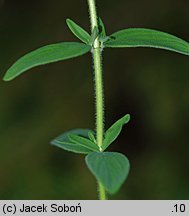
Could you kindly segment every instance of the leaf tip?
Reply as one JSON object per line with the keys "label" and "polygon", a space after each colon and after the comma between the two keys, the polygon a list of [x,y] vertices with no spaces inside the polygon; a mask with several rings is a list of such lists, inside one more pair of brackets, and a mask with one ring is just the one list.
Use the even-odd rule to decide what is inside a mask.
{"label": "leaf tip", "polygon": [[71,19],[69,18],[68,19],[67,17],[66,22],[68,25],[71,21]]}
{"label": "leaf tip", "polygon": [[128,113],[125,117],[129,120],[127,121],[130,121],[131,117],[130,113],[129,115]]}
{"label": "leaf tip", "polygon": [[7,73],[3,76],[3,81],[7,81],[5,82],[10,81],[14,78],[12,77],[10,77]]}
{"label": "leaf tip", "polygon": [[48,143],[51,145],[54,145],[54,140],[52,140]]}

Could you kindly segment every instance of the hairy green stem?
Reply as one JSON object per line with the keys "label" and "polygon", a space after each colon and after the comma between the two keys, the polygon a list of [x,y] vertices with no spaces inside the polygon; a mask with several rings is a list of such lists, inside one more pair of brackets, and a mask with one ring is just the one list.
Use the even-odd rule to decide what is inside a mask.
{"label": "hairy green stem", "polygon": [[[96,134],[97,144],[99,147],[100,151],[102,151],[103,135],[103,128],[104,114],[103,93],[103,89],[102,70],[102,60],[100,42],[98,36],[93,45],[93,56],[94,66],[95,84],[95,88],[96,108]],[[89,10],[90,14],[91,28],[92,33],[96,26],[98,30],[98,22],[96,9],[95,0],[88,0]],[[98,181],[99,193],[99,199],[101,200],[105,200],[106,198],[106,192],[104,186],[99,182]]]}
{"label": "hairy green stem", "polygon": [[99,186],[99,199],[102,200],[106,200],[107,199],[106,192],[103,185],[102,186],[101,182],[98,182]]}
{"label": "hairy green stem", "polygon": [[103,134],[103,120],[104,116],[103,105],[103,91],[102,76],[101,59],[101,57],[100,48],[94,48],[93,53],[94,66],[95,78],[95,88],[96,106],[96,133],[97,145],[99,146],[100,150],[102,150]]}

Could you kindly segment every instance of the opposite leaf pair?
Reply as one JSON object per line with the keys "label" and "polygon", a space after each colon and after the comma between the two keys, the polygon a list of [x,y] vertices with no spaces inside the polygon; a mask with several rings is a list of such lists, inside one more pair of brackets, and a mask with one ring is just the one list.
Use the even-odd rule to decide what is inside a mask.
{"label": "opposite leaf pair", "polygon": [[92,47],[97,37],[99,37],[99,39],[101,43],[101,48],[103,47],[103,43],[107,41],[110,38],[106,36],[105,26],[104,26],[103,22],[99,16],[98,21],[98,29],[96,26],[93,30],[91,36],[82,28],[73,21],[71,19],[67,19],[66,21],[69,28],[76,37],[86,44],[91,46]]}
{"label": "opposite leaf pair", "polygon": [[[93,174],[103,185],[109,193],[115,193],[120,187],[126,178],[129,172],[130,165],[128,159],[122,154],[114,152],[100,152],[100,149],[96,142],[95,136],[93,131],[88,129],[76,129],[64,133],[56,138],[51,143],[56,146],[65,150],[70,151],[75,153],[88,154],[86,157],[86,163],[88,167]],[[117,138],[124,124],[128,123],[130,119],[130,115],[127,114],[123,117],[114,123],[105,133],[103,144],[101,150],[102,151],[106,150],[111,143]]]}
{"label": "opposite leaf pair", "polygon": [[67,19],[67,23],[71,31],[84,43],[76,42],[64,42],[45,46],[27,54],[14,63],[7,71],[4,77],[4,81],[10,81],[24,72],[32,68],[37,66],[68,59],[76,57],[84,54],[92,50],[95,39],[99,37],[101,49],[110,47],[113,48],[143,47],[159,48],[172,51],[187,55],[189,55],[189,43],[175,36],[162,32],[156,30],[141,28],[132,28],[126,29],[116,32],[111,35],[107,37],[104,25],[101,19],[99,17],[98,27],[94,28],[91,36],[82,28],[70,19]]}
{"label": "opposite leaf pair", "polygon": [[76,129],[68,131],[64,133],[56,138],[51,142],[52,144],[61,148],[65,150],[70,151],[76,153],[87,154],[93,152],[98,152],[105,151],[109,146],[118,136],[124,124],[128,123],[130,119],[130,115],[128,114],[123,117],[114,123],[105,133],[103,144],[101,148],[97,145],[96,140],[94,134],[95,134],[93,130],[87,129]]}

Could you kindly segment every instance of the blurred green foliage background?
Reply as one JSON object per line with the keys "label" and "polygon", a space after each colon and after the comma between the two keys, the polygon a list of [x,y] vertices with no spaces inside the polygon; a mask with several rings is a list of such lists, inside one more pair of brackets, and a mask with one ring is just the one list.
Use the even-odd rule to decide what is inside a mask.
{"label": "blurred green foliage background", "polygon": [[[25,53],[47,44],[64,41],[78,41],[68,29],[64,20],[69,17],[76,21],[89,31],[88,9],[86,0],[69,1],[65,0],[34,0],[30,1],[20,0],[0,0],[0,145],[0,199],[97,199],[96,181],[86,168],[83,156],[67,152],[49,145],[49,141],[66,130],[74,128],[94,128],[94,103],[92,61],[89,54],[75,59],[47,65],[33,69],[11,82],[3,82],[2,78],[5,71],[11,64]],[[131,122],[125,126],[120,136],[111,148],[112,150],[125,153],[131,161],[131,170],[130,175],[118,194],[111,196],[111,199],[189,199],[189,89],[189,57],[166,51],[142,48],[134,49],[108,49],[103,53],[104,59],[104,74],[106,122],[106,128],[126,113],[130,113],[132,118]],[[99,14],[103,19],[109,34],[123,28],[134,27],[143,27],[157,29],[171,33],[189,41],[189,16],[188,12],[189,0],[164,0],[154,1],[146,0],[118,1],[97,0]]]}

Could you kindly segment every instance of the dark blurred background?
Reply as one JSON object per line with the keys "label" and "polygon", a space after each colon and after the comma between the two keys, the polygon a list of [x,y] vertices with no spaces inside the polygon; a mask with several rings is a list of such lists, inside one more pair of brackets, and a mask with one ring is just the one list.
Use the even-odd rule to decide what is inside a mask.
{"label": "dark blurred background", "polygon": [[[0,145],[0,199],[97,199],[95,179],[87,169],[85,165],[83,156],[67,152],[49,145],[49,141],[66,130],[77,128],[94,128],[94,105],[92,61],[90,54],[71,60],[51,64],[33,69],[11,82],[2,82],[2,76],[11,64],[25,53],[47,44],[65,41],[78,41],[68,29],[64,20],[69,17],[76,21],[89,31],[89,25],[87,1],[81,0],[74,1],[60,0],[34,0],[30,1],[20,0],[0,0]],[[131,122],[125,126],[120,136],[110,150],[126,153],[131,163],[131,171],[127,180],[119,192],[109,198],[114,199],[189,199],[189,101],[189,57],[178,54],[160,50],[141,48],[131,49],[107,49],[104,53],[104,75],[106,118],[106,128],[119,118],[129,112],[132,117]],[[123,28],[136,27],[154,28],[174,34],[189,41],[189,16],[188,12],[189,0],[162,0],[156,1],[146,0],[118,1],[98,0],[98,11],[106,26],[108,34]]]}

